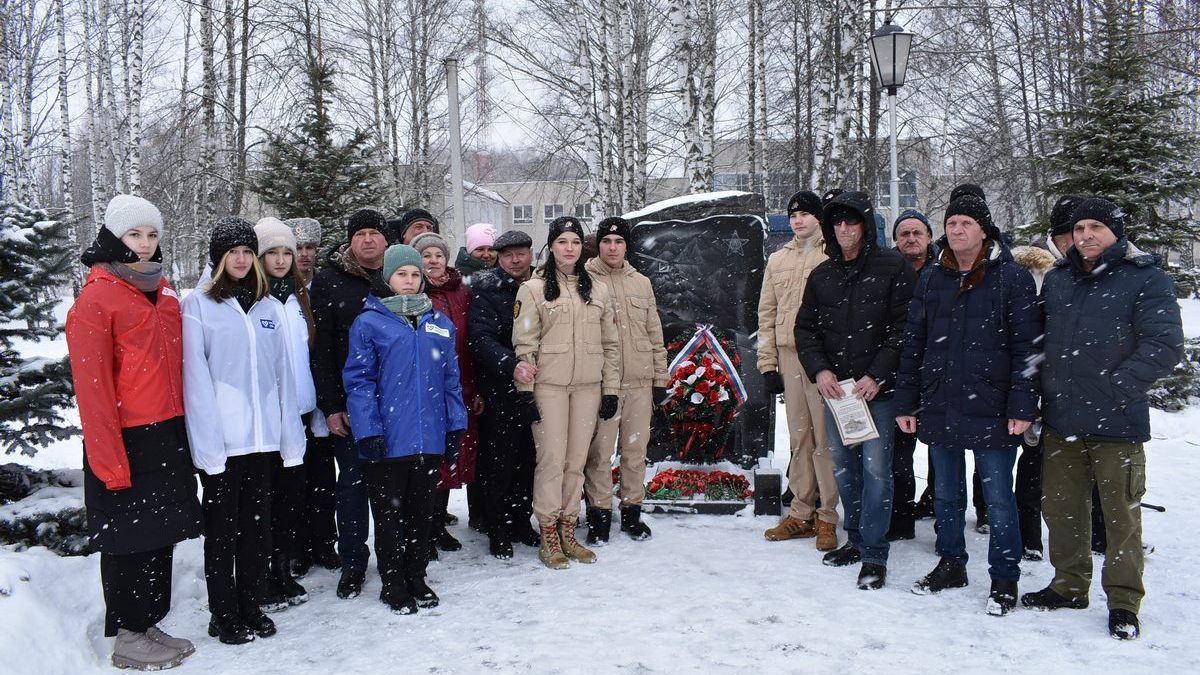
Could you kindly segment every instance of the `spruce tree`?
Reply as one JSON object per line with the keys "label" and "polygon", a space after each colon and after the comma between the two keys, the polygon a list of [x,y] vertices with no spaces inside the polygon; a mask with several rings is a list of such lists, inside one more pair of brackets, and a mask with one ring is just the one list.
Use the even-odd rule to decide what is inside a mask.
{"label": "spruce tree", "polygon": [[62,334],[62,327],[55,318],[54,309],[71,280],[75,253],[67,236],[67,224],[44,211],[13,203],[0,203],[0,446],[6,454],[18,451],[32,457],[41,445],[79,433],[77,429],[66,424],[60,410],[72,403],[73,390],[68,360],[39,357],[34,346],[39,340],[53,340]]}
{"label": "spruce tree", "polygon": [[1200,192],[1200,147],[1195,136],[1177,122],[1188,97],[1196,91],[1181,90],[1151,75],[1151,54],[1144,44],[1135,14],[1124,0],[1105,0],[1102,11],[1103,23],[1095,38],[1093,57],[1084,64],[1080,80],[1083,102],[1061,114],[1061,125],[1052,132],[1058,149],[1043,160],[1052,176],[1058,177],[1046,189],[1051,196],[1069,194],[1106,196],[1122,207],[1127,217],[1126,233],[1142,248],[1158,251],[1188,247],[1200,231],[1197,223],[1169,212],[1171,202]]}
{"label": "spruce tree", "polygon": [[306,67],[309,93],[304,118],[297,126],[269,139],[262,169],[252,183],[264,202],[276,206],[282,218],[305,217],[315,218],[325,226],[326,244],[334,243],[342,229],[331,226],[359,207],[378,203],[381,197],[379,174],[380,170],[373,160],[374,149],[367,131],[356,130],[343,142],[335,140],[337,129],[329,114],[330,96],[333,90],[333,69],[321,59],[311,59]]}

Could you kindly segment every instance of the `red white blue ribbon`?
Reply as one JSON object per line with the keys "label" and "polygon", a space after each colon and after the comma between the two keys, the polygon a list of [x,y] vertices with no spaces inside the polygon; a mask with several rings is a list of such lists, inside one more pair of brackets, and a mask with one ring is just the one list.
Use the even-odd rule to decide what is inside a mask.
{"label": "red white blue ribbon", "polygon": [[676,369],[683,363],[688,360],[704,346],[716,362],[728,375],[732,386],[733,394],[738,404],[743,403],[747,397],[741,378],[734,364],[711,331],[712,325],[705,325],[697,324],[697,329],[693,336],[683,347],[672,361],[668,369],[669,376],[675,377]]}

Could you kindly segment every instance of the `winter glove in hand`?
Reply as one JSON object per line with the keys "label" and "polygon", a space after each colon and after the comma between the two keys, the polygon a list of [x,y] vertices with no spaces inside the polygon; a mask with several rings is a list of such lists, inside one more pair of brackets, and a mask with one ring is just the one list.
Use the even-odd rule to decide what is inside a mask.
{"label": "winter glove in hand", "polygon": [[542,421],[533,392],[517,392],[518,418],[518,422],[524,425],[536,423]]}
{"label": "winter glove in hand", "polygon": [[387,458],[387,447],[383,436],[370,436],[358,441],[359,454],[365,459],[371,461],[380,461]]}
{"label": "winter glove in hand", "polygon": [[461,443],[464,433],[462,430],[446,432],[445,441],[446,445],[443,457],[445,463],[449,466],[455,466],[458,462]]}
{"label": "winter glove in hand", "polygon": [[652,405],[656,408],[665,404],[669,397],[666,387],[652,387]]}
{"label": "winter glove in hand", "polygon": [[766,390],[771,396],[775,396],[784,393],[785,389],[783,379],[778,371],[770,371],[763,374]]}
{"label": "winter glove in hand", "polygon": [[618,395],[603,395],[601,401],[599,412],[599,418],[602,420],[608,420],[612,418],[616,415],[618,408]]}

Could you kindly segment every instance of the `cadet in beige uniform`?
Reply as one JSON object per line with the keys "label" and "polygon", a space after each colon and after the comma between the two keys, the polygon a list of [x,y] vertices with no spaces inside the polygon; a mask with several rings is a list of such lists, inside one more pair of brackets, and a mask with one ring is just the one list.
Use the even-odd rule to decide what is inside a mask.
{"label": "cadet in beige uniform", "polygon": [[596,561],[595,555],[576,540],[574,532],[580,509],[585,463],[598,416],[606,420],[616,415],[618,405],[620,352],[610,295],[603,283],[594,285],[581,260],[584,232],[581,224],[574,217],[559,217],[550,224],[548,242],[550,257],[535,276],[518,288],[512,341],[517,358],[537,368],[533,384],[517,384],[519,403],[532,427],[536,451],[534,478],[533,509],[541,531],[540,559],[547,566],[559,570],[569,566],[568,556],[586,564]]}
{"label": "cadet in beige uniform", "polygon": [[[801,191],[792,196],[788,204],[789,221],[796,237],[769,258],[764,276],[759,306],[759,343],[757,353],[758,367],[772,396],[783,392],[790,438],[789,488],[793,495],[789,512],[778,525],[765,531],[767,540],[776,541],[817,536],[816,549],[825,551],[837,548],[838,494],[833,462],[826,440],[823,403],[816,386],[803,371],[797,353],[794,334],[796,319],[809,273],[826,258],[818,216],[821,211],[821,201],[813,192]],[[815,508],[818,494],[820,498],[820,509]]]}
{"label": "cadet in beige uniform", "polygon": [[620,493],[621,529],[637,541],[651,537],[650,527],[641,522],[641,505],[643,500],[647,449],[653,408],[666,398],[667,358],[660,319],[650,281],[625,260],[630,231],[629,222],[616,216],[600,221],[597,232],[599,257],[589,260],[585,266],[592,278],[610,291],[621,349],[619,406],[616,417],[598,422],[588,455],[585,486],[589,506],[587,544],[608,542],[612,516],[611,505],[613,483],[611,469],[614,448],[620,447]]}

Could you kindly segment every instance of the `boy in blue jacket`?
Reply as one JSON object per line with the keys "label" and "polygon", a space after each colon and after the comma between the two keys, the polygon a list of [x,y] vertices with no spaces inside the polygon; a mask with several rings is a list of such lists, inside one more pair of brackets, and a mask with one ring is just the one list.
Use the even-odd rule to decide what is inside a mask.
{"label": "boy in blue jacket", "polygon": [[379,598],[396,614],[413,614],[419,607],[434,608],[440,600],[425,582],[437,471],[444,454],[451,465],[457,458],[459,441],[468,421],[463,402],[455,346],[455,329],[450,319],[434,310],[424,290],[423,260],[413,247],[395,244],[385,251],[382,277],[397,295],[381,299],[369,294],[362,312],[351,325],[349,355],[343,371],[349,417],[361,459],[365,461],[371,511],[375,522],[375,553],[383,587]]}

